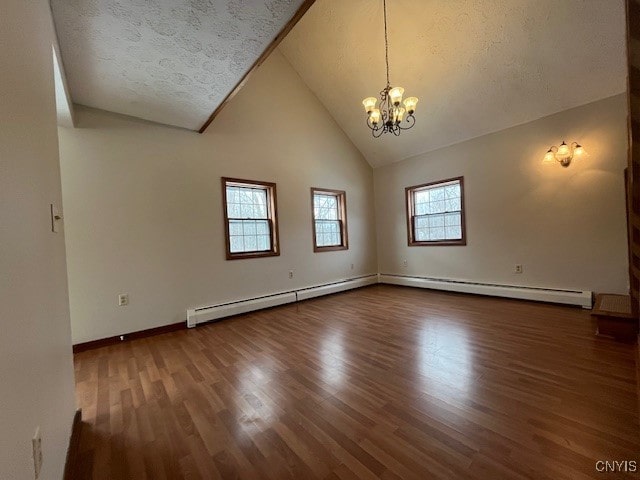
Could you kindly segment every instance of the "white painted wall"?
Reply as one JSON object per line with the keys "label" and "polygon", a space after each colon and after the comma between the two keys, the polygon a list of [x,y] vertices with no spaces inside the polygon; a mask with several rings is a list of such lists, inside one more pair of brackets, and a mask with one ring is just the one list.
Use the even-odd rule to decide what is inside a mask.
{"label": "white painted wall", "polygon": [[[277,50],[226,108],[203,135],[85,108],[76,108],[78,129],[59,128],[60,137],[73,340],[77,343],[183,321],[187,308],[240,299],[377,272],[373,200],[373,170]],[[281,256],[228,261],[225,257],[220,176],[277,182]],[[346,190],[348,210],[349,250],[314,254],[312,247],[310,196],[311,186]],[[117,307],[117,294],[130,293],[130,306]],[[294,279],[288,279],[288,270],[295,270]]]}
{"label": "white painted wall", "polygon": [[[411,275],[552,288],[591,290],[598,292],[628,293],[625,209],[623,171],[627,163],[626,95],[621,94],[528,123],[441,149],[374,170],[379,269],[381,273]],[[464,175],[468,244],[464,247],[407,247],[404,187]],[[563,140],[580,142],[590,155],[565,169],[557,165],[542,165],[541,160],[549,145],[558,144]],[[515,263],[525,266],[522,274],[514,274]],[[405,258],[409,264],[406,268],[401,265]]]}
{"label": "white painted wall", "polygon": [[48,2],[44,0],[3,0],[0,16],[0,63],[2,70],[0,77],[0,409],[0,477],[4,480],[22,480],[34,478],[31,442],[36,426],[40,425],[43,442],[43,480],[60,480],[62,474],[75,406],[64,238],[64,233],[53,234],[50,230],[49,203],[61,204],[61,197],[52,60],[53,33]]}

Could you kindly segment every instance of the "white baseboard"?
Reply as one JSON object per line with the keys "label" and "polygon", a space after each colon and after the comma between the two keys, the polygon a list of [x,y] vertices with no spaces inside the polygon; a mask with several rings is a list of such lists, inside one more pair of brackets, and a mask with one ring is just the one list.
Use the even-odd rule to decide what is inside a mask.
{"label": "white baseboard", "polygon": [[521,286],[490,284],[444,279],[386,274],[379,274],[380,283],[439,290],[459,292],[528,300],[547,302],[580,306],[586,309],[592,309],[592,291],[580,291]]}

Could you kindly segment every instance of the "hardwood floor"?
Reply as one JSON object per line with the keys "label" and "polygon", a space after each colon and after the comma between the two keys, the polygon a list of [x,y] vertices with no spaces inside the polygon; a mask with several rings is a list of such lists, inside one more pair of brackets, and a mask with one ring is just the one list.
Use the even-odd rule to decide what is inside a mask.
{"label": "hardwood floor", "polygon": [[237,317],[200,327],[75,354],[77,397],[85,421],[75,479],[203,479],[226,478],[269,479],[536,479],[639,478],[632,473],[597,473],[596,460],[635,460],[640,465],[640,440],[635,379],[635,346],[595,337],[590,312],[575,308],[380,285]]}

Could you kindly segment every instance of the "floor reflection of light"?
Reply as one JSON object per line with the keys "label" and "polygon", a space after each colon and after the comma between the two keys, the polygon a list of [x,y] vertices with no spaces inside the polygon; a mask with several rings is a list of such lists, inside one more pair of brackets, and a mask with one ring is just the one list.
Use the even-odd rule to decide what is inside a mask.
{"label": "floor reflection of light", "polygon": [[467,332],[457,325],[443,322],[431,323],[424,325],[419,335],[419,340],[417,360],[417,369],[421,376],[422,386],[425,393],[440,397],[468,397],[473,379],[472,353],[469,344]]}
{"label": "floor reflection of light", "polygon": [[326,383],[336,387],[341,387],[345,381],[344,368],[345,359],[344,336],[342,331],[330,331],[322,340],[320,351],[320,362],[322,369],[322,380]]}
{"label": "floor reflection of light", "polygon": [[261,389],[273,380],[273,374],[276,364],[269,356],[265,355],[260,357],[258,362],[239,365],[241,370],[238,375],[239,382],[235,387],[240,396],[251,395],[251,402],[245,397],[241,404],[226,407],[236,416],[236,421],[246,434],[257,433],[269,427],[271,423],[278,413],[274,407],[273,400]]}

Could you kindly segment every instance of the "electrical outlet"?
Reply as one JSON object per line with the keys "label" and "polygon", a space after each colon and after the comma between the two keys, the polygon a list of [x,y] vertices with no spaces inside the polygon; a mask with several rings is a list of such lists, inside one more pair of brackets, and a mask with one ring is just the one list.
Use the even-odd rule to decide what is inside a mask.
{"label": "electrical outlet", "polygon": [[32,439],[32,445],[34,465],[34,469],[35,479],[38,480],[40,476],[43,461],[42,448],[42,441],[39,428],[38,426]]}
{"label": "electrical outlet", "polygon": [[290,270],[288,275],[290,280],[291,279],[292,279],[294,275],[294,274],[293,270]]}
{"label": "electrical outlet", "polygon": [[516,264],[514,270],[515,273],[519,274],[523,273],[523,266],[520,264]]}
{"label": "electrical outlet", "polygon": [[350,265],[350,269],[353,270],[354,269],[354,265],[352,262]]}
{"label": "electrical outlet", "polygon": [[408,267],[408,262],[405,258],[405,260],[403,260],[402,265],[404,267]]}
{"label": "electrical outlet", "polygon": [[125,306],[129,304],[129,295],[127,294],[119,294],[118,297],[118,306]]}

